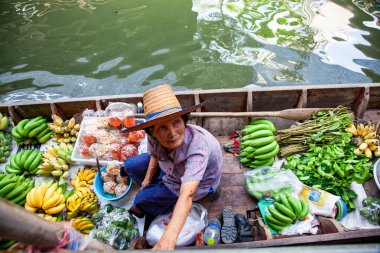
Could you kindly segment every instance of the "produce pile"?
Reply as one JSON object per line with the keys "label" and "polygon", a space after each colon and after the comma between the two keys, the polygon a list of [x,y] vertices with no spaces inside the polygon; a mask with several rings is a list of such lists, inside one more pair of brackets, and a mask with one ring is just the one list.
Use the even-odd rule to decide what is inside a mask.
{"label": "produce pile", "polygon": [[353,123],[349,124],[351,125],[345,130],[353,135],[353,143],[357,148],[354,152],[355,154],[360,155],[364,154],[366,157],[370,158],[373,156],[380,157],[380,142],[378,137],[379,126],[380,122],[376,124],[369,122],[365,127],[361,122],[356,125]]}
{"label": "produce pile", "polygon": [[53,137],[55,142],[60,143],[70,143],[75,144],[80,128],[80,124],[76,124],[75,118],[72,118],[69,120],[64,121],[62,118],[54,114],[52,115],[53,123],[48,123],[48,127],[53,131]]}
{"label": "produce pile", "polygon": [[40,116],[30,119],[24,119],[19,122],[15,127],[13,127],[11,132],[14,139],[19,146],[32,144],[39,143],[44,143],[48,141],[51,137],[53,133],[50,129],[47,124],[47,119],[42,116]]}
{"label": "produce pile", "polygon": [[27,194],[31,191],[34,185],[34,180],[29,178],[25,178],[24,176],[18,176],[14,174],[0,174],[0,197],[8,200],[15,204],[17,204],[21,206],[24,206],[26,199]]}
{"label": "produce pile", "polygon": [[10,155],[11,150],[12,152],[11,140],[11,136],[8,132],[4,131],[0,131],[0,163],[5,163]]}
{"label": "produce pile", "polygon": [[251,168],[258,168],[264,166],[271,166],[274,162],[276,156],[280,149],[274,136],[276,129],[274,125],[271,121],[264,119],[258,119],[252,121],[249,125],[245,126],[241,131],[245,136],[241,138],[241,142],[240,149],[243,151],[238,155],[243,158],[239,161],[243,164]]}
{"label": "produce pile", "polygon": [[268,209],[269,213],[265,214],[266,221],[270,227],[277,231],[281,231],[297,220],[304,220],[307,215],[309,211],[309,207],[308,203],[304,200],[300,200],[296,198],[288,193],[284,194],[280,194],[278,201],[275,201],[272,206],[269,206]]}
{"label": "produce pile", "polygon": [[135,218],[128,212],[123,208],[117,207],[113,208],[113,205],[107,204],[97,213],[92,215],[91,220],[96,223],[96,228],[92,232],[93,237],[98,240],[102,242],[110,245],[116,249],[120,250],[124,250],[129,248],[130,243],[135,237],[139,236],[139,230],[135,228],[136,222]]}
{"label": "produce pile", "polygon": [[360,214],[364,217],[368,219],[371,223],[375,224],[380,225],[380,199],[369,197],[367,198],[365,198],[362,202],[363,206],[364,207],[360,209]]}
{"label": "produce pile", "polygon": [[10,164],[6,164],[5,168],[8,173],[12,173],[18,175],[25,173],[23,174],[30,174],[34,175],[37,174],[38,168],[38,167],[41,163],[43,152],[37,149],[25,149],[11,156]]}

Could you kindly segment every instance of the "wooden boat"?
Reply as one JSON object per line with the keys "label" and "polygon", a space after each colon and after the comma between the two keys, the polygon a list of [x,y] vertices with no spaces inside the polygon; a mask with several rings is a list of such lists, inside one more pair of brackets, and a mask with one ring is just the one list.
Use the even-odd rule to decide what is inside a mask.
{"label": "wooden boat", "polygon": [[[215,135],[222,145],[228,141],[231,133],[242,128],[253,117],[264,117],[272,119],[279,129],[289,127],[294,121],[303,119],[310,114],[310,108],[332,108],[342,105],[350,107],[355,114],[357,118],[369,120],[380,120],[380,83],[372,83],[370,84],[361,84],[297,86],[211,90],[203,90],[176,92],[182,106],[187,107],[206,100],[210,103],[201,111],[194,112],[190,123],[201,125]],[[217,201],[201,203],[209,210],[209,218],[220,216],[222,209],[229,206],[236,212],[246,214],[253,225],[256,240],[252,242],[227,244],[221,244],[213,247],[222,248],[250,248],[289,245],[367,242],[380,242],[380,228],[354,231],[345,231],[339,223],[332,219],[320,217],[320,228],[317,235],[307,235],[291,237],[286,237],[277,235],[272,236],[260,217],[256,200],[249,196],[243,185],[243,174],[246,170],[241,167],[234,155],[224,152],[223,171],[221,186],[221,196]],[[28,118],[40,115],[50,118],[53,113],[65,118],[73,116],[80,119],[82,113],[85,109],[100,110],[113,102],[137,103],[142,101],[142,94],[132,94],[128,95],[89,97],[57,100],[0,104],[0,112],[10,115],[15,123],[24,118]],[[372,179],[365,184],[368,196],[380,197],[380,193]],[[136,116],[143,117],[141,113]]]}

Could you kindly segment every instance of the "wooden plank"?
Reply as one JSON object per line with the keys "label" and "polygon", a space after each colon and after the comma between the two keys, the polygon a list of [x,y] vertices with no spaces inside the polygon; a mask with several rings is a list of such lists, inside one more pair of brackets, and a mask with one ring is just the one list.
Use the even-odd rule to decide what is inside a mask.
{"label": "wooden plank", "polygon": [[369,242],[373,242],[378,243],[380,236],[380,229],[370,229],[366,230],[361,230],[344,232],[327,234],[315,235],[304,235],[301,237],[294,237],[269,240],[254,241],[250,242],[241,243],[225,244],[221,244],[213,246],[201,247],[196,249],[208,249],[208,250],[224,248],[237,248],[241,249],[246,248],[257,248],[268,247],[281,246],[294,245],[317,244],[315,245],[338,243],[343,243],[347,242],[352,243],[358,242],[362,243]]}
{"label": "wooden plank", "polygon": [[13,106],[8,106],[8,113],[10,116],[15,125],[19,123],[23,118],[16,112]]}
{"label": "wooden plank", "polygon": [[380,109],[380,86],[368,86],[370,89],[370,93],[368,105],[367,109]]}
{"label": "wooden plank", "polygon": [[302,90],[290,90],[286,92],[279,90],[273,91],[253,91],[253,111],[275,111],[292,108],[296,108],[298,103],[299,98]]}
{"label": "wooden plank", "polygon": [[336,107],[340,105],[344,105],[352,108],[356,99],[361,93],[362,87],[353,86],[350,88],[340,89],[338,85],[334,88],[328,89],[308,89],[308,102],[307,107],[311,108],[314,107]]}
{"label": "wooden plank", "polygon": [[30,118],[32,117],[19,106],[15,106],[14,108],[17,113],[23,118]]}
{"label": "wooden plank", "polygon": [[67,118],[65,114],[63,112],[59,106],[53,103],[50,103],[51,113],[56,115],[58,116],[64,120],[68,119]]}
{"label": "wooden plank", "polygon": [[213,135],[218,136],[230,136],[234,131],[242,129],[247,123],[247,118],[225,117],[214,117],[212,118],[204,118],[203,121],[203,127],[211,132]]}
{"label": "wooden plank", "polygon": [[369,87],[364,87],[366,88],[362,88],[362,92],[361,93],[357,98],[354,103],[353,110],[356,117],[356,118],[361,119],[363,118],[368,105],[370,93]]}

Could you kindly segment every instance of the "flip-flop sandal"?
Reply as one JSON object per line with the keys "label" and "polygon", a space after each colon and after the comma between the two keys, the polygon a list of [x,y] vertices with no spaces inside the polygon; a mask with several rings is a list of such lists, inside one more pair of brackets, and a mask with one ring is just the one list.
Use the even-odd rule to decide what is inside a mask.
{"label": "flip-flop sandal", "polygon": [[253,230],[252,232],[251,226],[245,216],[241,214],[236,214],[234,218],[235,218],[235,222],[237,227],[237,238],[242,242],[246,242],[253,241],[254,239]]}
{"label": "flip-flop sandal", "polygon": [[234,213],[232,211],[228,210],[223,210],[222,217],[223,215],[223,223],[221,231],[221,238],[223,243],[227,244],[235,242],[237,238],[237,229],[235,223],[234,217]]}

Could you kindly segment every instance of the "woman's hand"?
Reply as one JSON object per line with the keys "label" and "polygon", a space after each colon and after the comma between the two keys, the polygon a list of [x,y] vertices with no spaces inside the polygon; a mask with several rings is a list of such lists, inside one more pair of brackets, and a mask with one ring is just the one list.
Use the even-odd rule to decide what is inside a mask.
{"label": "woman's hand", "polygon": [[141,184],[141,189],[142,189],[149,185],[151,181],[151,179],[150,179],[146,177],[145,177],[142,183]]}
{"label": "woman's hand", "polygon": [[175,250],[176,240],[172,238],[175,238],[175,236],[170,236],[165,234],[167,233],[164,233],[160,240],[154,247],[152,250]]}

